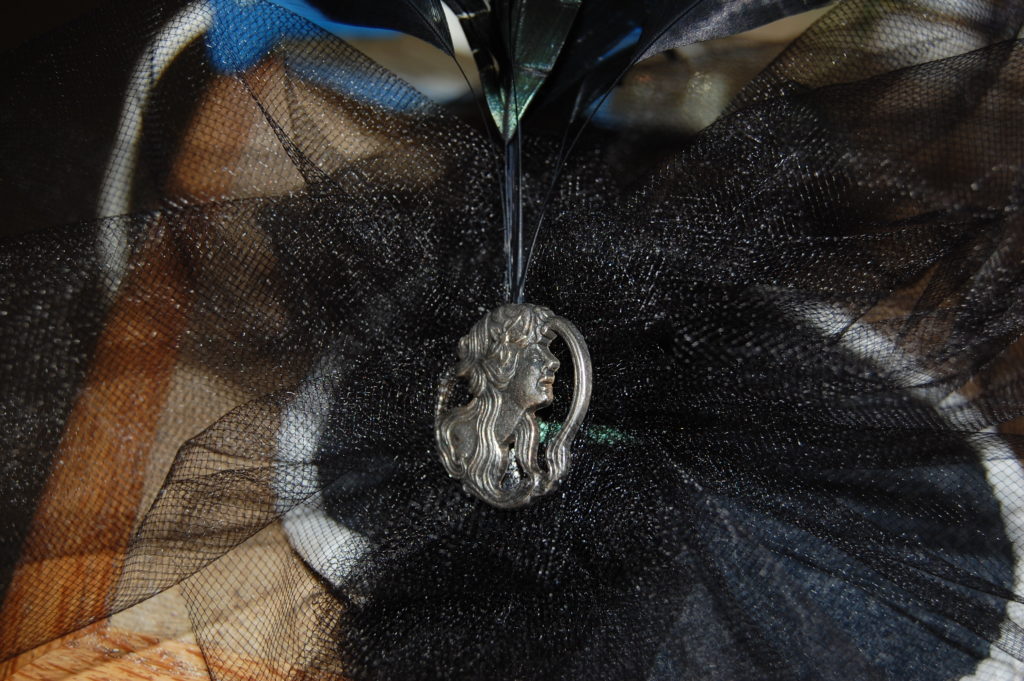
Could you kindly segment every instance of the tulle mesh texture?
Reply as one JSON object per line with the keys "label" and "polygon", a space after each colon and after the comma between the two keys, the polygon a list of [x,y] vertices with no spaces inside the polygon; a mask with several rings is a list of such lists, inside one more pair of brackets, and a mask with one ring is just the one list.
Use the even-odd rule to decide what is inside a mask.
{"label": "tulle mesh texture", "polygon": [[[1010,679],[1022,666],[1024,470],[1019,462],[1022,412],[1024,52],[1015,40],[1024,12],[1018,4],[963,2],[942,11],[914,3],[849,2],[838,5],[743,90],[723,116],[696,136],[664,143],[635,130],[592,129],[556,176],[552,161],[558,138],[527,138],[527,218],[545,214],[527,284],[527,298],[573,320],[590,344],[596,378],[591,409],[574,449],[574,469],[559,491],[520,511],[498,511],[468,496],[444,472],[433,447],[433,402],[459,337],[503,296],[499,156],[483,132],[434,105],[336,38],[259,3],[228,14],[222,4],[117,9],[14,55],[5,78],[3,162],[11,234],[0,252],[0,436],[4,448],[0,524],[4,562],[0,657],[10,656],[183,582],[198,640],[218,679]],[[565,360],[547,424],[561,420],[572,378]],[[173,23],[195,40],[175,47],[164,29]]]}

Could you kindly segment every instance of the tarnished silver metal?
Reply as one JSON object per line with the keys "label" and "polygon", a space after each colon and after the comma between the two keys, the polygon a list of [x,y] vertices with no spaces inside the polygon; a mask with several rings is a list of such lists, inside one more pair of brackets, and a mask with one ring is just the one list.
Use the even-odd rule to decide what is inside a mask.
{"label": "tarnished silver metal", "polygon": [[[442,463],[451,476],[462,481],[464,490],[498,508],[517,508],[529,504],[533,498],[553,491],[569,472],[572,442],[588,409],[592,387],[592,369],[587,345],[577,328],[565,318],[554,315],[548,308],[529,304],[507,304],[485,314],[458,343],[458,365],[441,379],[435,419],[435,435]],[[535,411],[553,403],[555,376],[560,363],[550,349],[550,342],[559,335],[568,347],[573,360],[576,385],[566,421],[547,446],[543,458],[538,454],[540,434]],[[466,379],[471,398],[467,404],[449,409],[447,404],[457,379]]]}

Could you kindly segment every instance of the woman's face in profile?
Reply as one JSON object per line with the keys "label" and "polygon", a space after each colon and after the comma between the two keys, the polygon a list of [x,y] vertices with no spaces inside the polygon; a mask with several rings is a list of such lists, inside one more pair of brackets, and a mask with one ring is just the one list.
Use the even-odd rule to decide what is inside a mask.
{"label": "woman's face in profile", "polygon": [[520,407],[525,410],[534,410],[550,404],[554,398],[553,386],[556,372],[561,365],[550,349],[550,339],[545,337],[538,343],[529,343],[520,352],[515,373],[508,387],[509,396]]}

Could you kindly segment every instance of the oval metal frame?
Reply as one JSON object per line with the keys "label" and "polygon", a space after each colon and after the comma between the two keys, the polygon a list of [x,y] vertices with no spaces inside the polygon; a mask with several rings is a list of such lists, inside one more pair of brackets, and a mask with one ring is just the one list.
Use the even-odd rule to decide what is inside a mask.
{"label": "oval metal frame", "polygon": [[[574,373],[574,391],[568,414],[559,431],[544,449],[544,459],[547,469],[544,478],[536,485],[523,487],[516,493],[500,499],[486,497],[477,491],[474,485],[464,483],[463,488],[469,493],[495,507],[508,509],[526,506],[535,498],[554,491],[570,471],[572,458],[571,447],[589,408],[593,385],[593,372],[588,346],[577,327],[564,317],[554,316],[548,320],[548,326],[566,343],[573,361]],[[457,378],[452,366],[440,378],[435,413],[435,436],[440,450],[440,423],[449,410],[448,402]],[[461,461],[452,461],[441,455],[442,462],[451,477],[462,480],[466,474],[466,466]],[[528,455],[536,457],[536,450]]]}

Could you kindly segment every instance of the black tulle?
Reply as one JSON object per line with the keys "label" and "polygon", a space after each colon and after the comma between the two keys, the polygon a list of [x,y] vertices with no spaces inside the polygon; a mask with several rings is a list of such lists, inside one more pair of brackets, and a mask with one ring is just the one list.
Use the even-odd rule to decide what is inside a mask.
{"label": "black tulle", "polygon": [[[526,298],[572,320],[588,340],[596,384],[569,478],[557,492],[520,511],[497,510],[467,495],[445,473],[434,451],[433,402],[459,337],[504,295],[499,156],[484,134],[437,106],[336,39],[307,26],[295,29],[261,61],[229,73],[211,66],[202,40],[184,50],[152,96],[126,215],[93,218],[97,208],[63,177],[101,171],[114,134],[104,87],[83,88],[72,74],[91,67],[122,83],[109,55],[138,49],[174,13],[164,10],[109,15],[115,26],[135,28],[115,48],[77,30],[14,55],[3,116],[16,124],[0,153],[12,174],[11,233],[0,252],[0,440],[4,447],[0,524],[6,616],[31,605],[30,623],[0,646],[4,658],[182,582],[199,643],[219,678],[496,679],[1007,679],[1024,664],[1021,431],[1024,234],[1021,214],[1024,94],[1023,6],[963,1],[943,15],[920,4],[848,2],[836,6],[741,92],[718,121],[694,136],[604,123],[582,136],[564,167],[554,166],[564,139],[538,134],[527,140],[523,160],[527,224],[545,216],[527,279]],[[71,602],[47,591],[45,564],[87,553],[112,570],[83,581]],[[91,442],[115,442],[98,456],[125,463],[112,478],[52,482],[90,456]],[[69,147],[23,112],[43,102],[53,125],[98,126],[95,137]],[[555,424],[566,407],[564,395],[542,418]],[[103,495],[94,517],[81,514],[88,496]]]}

